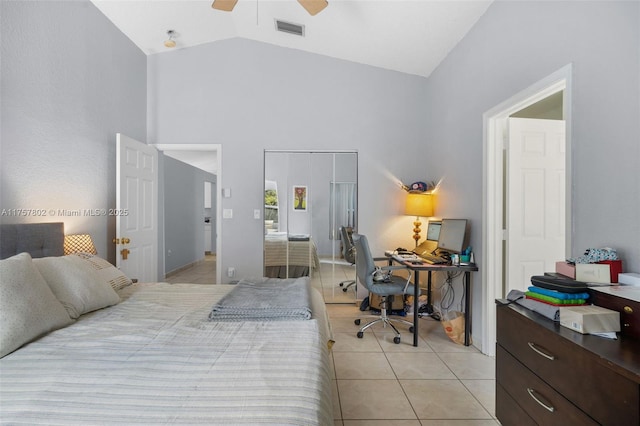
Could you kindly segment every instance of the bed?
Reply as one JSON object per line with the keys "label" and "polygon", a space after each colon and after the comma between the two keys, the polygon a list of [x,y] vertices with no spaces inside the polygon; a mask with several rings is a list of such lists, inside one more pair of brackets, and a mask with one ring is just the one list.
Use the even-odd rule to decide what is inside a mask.
{"label": "bed", "polygon": [[[310,289],[310,320],[255,320],[209,321],[213,306],[221,304],[239,286],[126,282],[117,269],[104,265],[107,261],[87,255],[57,257],[57,245],[63,224],[39,224],[19,229],[2,225],[2,265],[2,329],[15,326],[7,317],[12,309],[20,309],[20,303],[8,304],[5,296],[37,282],[51,289],[60,306],[48,295],[33,300],[35,310],[29,318],[37,334],[13,350],[3,331],[0,365],[0,424],[187,424],[232,425],[264,424],[291,425],[333,425],[332,395],[329,362],[330,331],[321,295]],[[115,301],[111,293],[100,297],[109,306],[95,309],[86,295],[81,303],[59,291],[55,275],[42,266],[72,263],[73,268],[82,261],[102,265],[92,277],[103,291],[105,281],[117,296]],[[72,282],[89,269],[83,267],[57,278]],[[16,264],[24,268],[19,280],[8,268]],[[293,284],[308,284],[309,277],[293,280],[276,280]],[[32,270],[42,271],[42,283]],[[45,312],[50,317],[39,320],[40,312]],[[23,254],[12,255],[13,250]]]}
{"label": "bed", "polygon": [[265,235],[264,248],[264,254],[265,276],[273,278],[287,278],[307,276],[311,276],[314,270],[318,269],[320,264],[315,243],[311,236],[291,235],[284,232],[272,232]]}

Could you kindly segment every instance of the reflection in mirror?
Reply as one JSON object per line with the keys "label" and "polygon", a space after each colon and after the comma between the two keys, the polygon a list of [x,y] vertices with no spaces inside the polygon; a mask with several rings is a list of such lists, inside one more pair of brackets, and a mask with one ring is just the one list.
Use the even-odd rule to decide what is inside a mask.
{"label": "reflection in mirror", "polygon": [[266,180],[265,183],[264,215],[265,227],[265,233],[276,232],[279,230],[279,214],[278,197],[277,182]]}
{"label": "reflection in mirror", "polygon": [[[324,151],[265,151],[264,164],[265,179],[264,188],[265,199],[264,208],[264,276],[287,278],[310,275],[313,286],[322,292],[327,303],[355,303],[356,285],[347,287],[339,284],[355,279],[355,267],[344,255],[340,227],[357,228],[357,152],[351,151],[332,152]],[[303,209],[296,207],[295,200],[296,188],[304,188],[306,197]]]}
{"label": "reflection in mirror", "polygon": [[347,227],[353,229],[355,225],[356,187],[355,182],[330,182],[330,203],[329,210],[330,222],[333,226],[330,227],[330,233],[329,237],[332,241],[341,239],[339,227]]}

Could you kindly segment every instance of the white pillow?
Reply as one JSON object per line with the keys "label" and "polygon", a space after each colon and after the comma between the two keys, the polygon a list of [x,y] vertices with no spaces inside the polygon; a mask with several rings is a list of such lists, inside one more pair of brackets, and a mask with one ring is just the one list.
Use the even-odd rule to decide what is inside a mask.
{"label": "white pillow", "polygon": [[73,322],[62,305],[57,299],[41,275],[32,263],[31,256],[26,252],[0,261],[0,358],[36,338],[49,332],[63,327]]}
{"label": "white pillow", "polygon": [[117,291],[132,284],[132,280],[125,275],[117,268],[107,261],[99,257],[89,253],[82,253],[75,253],[72,255],[82,259],[90,265],[101,279],[110,284],[113,289]]}
{"label": "white pillow", "polygon": [[83,314],[119,303],[120,299],[118,295],[108,283],[98,277],[94,270],[81,258],[74,256],[63,256],[61,257],[49,257],[34,259],[32,260],[57,298],[65,308],[71,318],[77,318]]}

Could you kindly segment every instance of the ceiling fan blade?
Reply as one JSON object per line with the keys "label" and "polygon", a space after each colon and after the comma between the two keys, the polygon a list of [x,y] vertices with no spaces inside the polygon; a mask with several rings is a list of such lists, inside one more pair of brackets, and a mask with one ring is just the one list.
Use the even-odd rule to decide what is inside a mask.
{"label": "ceiling fan blade", "polygon": [[212,4],[212,8],[223,11],[227,11],[228,12],[232,11],[236,4],[238,0],[214,0]]}
{"label": "ceiling fan blade", "polygon": [[315,15],[321,11],[328,6],[328,0],[297,0],[307,11],[311,16]]}

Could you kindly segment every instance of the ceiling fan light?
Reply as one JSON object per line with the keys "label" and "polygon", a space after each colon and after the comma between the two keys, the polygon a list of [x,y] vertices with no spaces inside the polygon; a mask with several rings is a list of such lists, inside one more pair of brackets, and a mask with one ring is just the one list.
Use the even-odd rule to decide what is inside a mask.
{"label": "ceiling fan light", "polygon": [[173,38],[175,33],[173,30],[169,30],[168,29],[167,34],[169,38],[168,39],[164,41],[164,46],[168,48],[172,48],[176,47],[176,43],[174,39]]}
{"label": "ceiling fan light", "polygon": [[228,12],[232,11],[236,4],[238,0],[214,0],[212,4],[212,8],[215,9]]}
{"label": "ceiling fan light", "polygon": [[309,14],[313,16],[320,12],[328,6],[328,0],[298,0],[299,3],[306,9]]}

